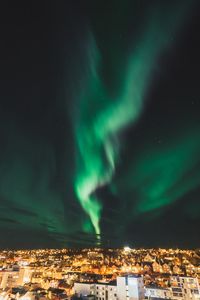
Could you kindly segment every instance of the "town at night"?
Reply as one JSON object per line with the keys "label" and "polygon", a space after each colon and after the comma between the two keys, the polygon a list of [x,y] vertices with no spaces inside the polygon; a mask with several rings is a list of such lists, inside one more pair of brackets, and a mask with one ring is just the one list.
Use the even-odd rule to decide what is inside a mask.
{"label": "town at night", "polygon": [[[71,249],[54,249],[20,250],[15,251],[5,250],[0,252],[0,296],[2,300],[15,299],[28,300],[37,299],[41,300],[50,299],[84,299],[97,299],[101,300],[108,299],[175,299],[179,300],[186,299],[200,299],[199,281],[200,275],[200,250],[160,249],[132,249],[127,246],[121,249],[103,249],[99,248]],[[134,280],[134,291],[130,288]]]}
{"label": "town at night", "polygon": [[13,0],[1,2],[0,8],[0,300],[200,300],[200,0]]}

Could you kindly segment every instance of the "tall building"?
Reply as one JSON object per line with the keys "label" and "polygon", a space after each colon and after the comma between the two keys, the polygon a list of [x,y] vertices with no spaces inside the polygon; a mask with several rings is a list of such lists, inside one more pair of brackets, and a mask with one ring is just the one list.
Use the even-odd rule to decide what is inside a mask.
{"label": "tall building", "polygon": [[144,299],[144,289],[143,278],[140,276],[124,276],[120,277],[117,277],[117,299],[119,300],[123,300],[127,299],[132,300],[140,300]]}

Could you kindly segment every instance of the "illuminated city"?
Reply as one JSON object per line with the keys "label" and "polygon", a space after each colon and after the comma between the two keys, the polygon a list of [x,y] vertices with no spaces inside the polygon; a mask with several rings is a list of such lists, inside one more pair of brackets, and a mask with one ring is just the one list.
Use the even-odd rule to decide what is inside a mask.
{"label": "illuminated city", "polygon": [[[107,299],[129,299],[117,297],[117,286],[125,278],[141,279],[143,290],[143,298],[150,299],[200,299],[200,291],[199,287],[200,273],[200,250],[160,249],[132,249],[128,247],[120,249],[102,249],[98,248],[86,249],[52,249],[5,251],[0,251],[0,287],[1,291],[0,295],[1,299],[36,299],[69,299],[84,295],[85,290],[91,297],[96,292],[94,286],[97,288],[113,286],[116,290],[112,297],[107,295]],[[180,285],[181,279],[187,283],[182,292],[183,285]],[[101,299],[106,299],[105,294],[102,294]],[[133,299],[143,299],[139,296]]]}
{"label": "illuminated city", "polygon": [[0,300],[200,300],[200,0],[22,0],[18,1],[1,1],[0,16],[0,246]]}

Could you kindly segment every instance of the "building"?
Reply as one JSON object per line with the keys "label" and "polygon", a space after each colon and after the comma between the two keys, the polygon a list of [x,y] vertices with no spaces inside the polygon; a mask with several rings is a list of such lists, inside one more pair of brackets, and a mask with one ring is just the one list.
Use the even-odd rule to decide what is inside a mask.
{"label": "building", "polygon": [[171,276],[170,279],[172,294],[172,298],[176,300],[182,299],[189,300],[200,300],[200,290],[198,280],[199,279],[191,277]]}
{"label": "building", "polygon": [[95,285],[95,290],[94,295],[95,295],[97,300],[105,300],[109,299],[113,300],[117,299],[117,291],[116,282],[112,283],[106,284],[101,284],[99,283]]}
{"label": "building", "polygon": [[144,298],[144,289],[143,278],[139,276],[135,276],[129,275],[127,276],[123,276],[117,277],[117,281],[116,282],[108,283],[93,283],[83,282],[75,283],[74,286],[74,290],[77,295],[80,296],[94,295],[95,296],[97,300],[133,300],[143,300]]}
{"label": "building", "polygon": [[169,288],[153,287],[145,287],[145,298],[150,299],[172,299],[172,292]]}
{"label": "building", "polygon": [[28,268],[21,268],[19,272],[19,277],[17,281],[17,285],[20,285],[21,286],[25,284],[26,283],[27,283],[31,282],[32,272],[32,270],[31,269],[27,267]]}
{"label": "building", "polygon": [[80,296],[84,296],[93,295],[95,290],[95,284],[86,282],[76,282],[74,285],[74,290],[75,294],[77,294],[80,298]]}
{"label": "building", "polygon": [[162,299],[185,300],[200,300],[200,292],[198,280],[197,278],[188,277],[172,276],[170,278],[170,283],[171,287],[167,288],[155,287],[144,287],[143,281],[143,277],[139,276],[128,275],[128,276],[118,276],[116,282],[108,283],[93,283],[83,282],[75,283],[74,286],[75,293],[79,296],[85,296],[91,295],[95,296],[95,300],[133,300],[154,299]]}
{"label": "building", "polygon": [[0,287],[0,289],[4,289],[3,290],[8,287],[10,288],[16,286],[19,278],[19,272],[17,271],[5,271],[3,272],[2,273],[2,277]]}
{"label": "building", "polygon": [[140,300],[144,299],[144,289],[143,278],[140,276],[124,276],[120,277],[117,277],[117,299],[119,300],[123,300],[127,299],[132,300]]}
{"label": "building", "polygon": [[80,297],[85,297],[89,295],[95,296],[95,299],[100,300],[113,300],[117,299],[117,290],[116,283],[92,283],[84,282],[74,283],[74,290],[76,294]]}
{"label": "building", "polygon": [[30,268],[20,268],[22,269],[15,271],[17,270],[8,271],[8,270],[1,272],[1,280],[0,287],[1,289],[5,289],[7,287],[23,286],[25,283],[29,283],[31,281],[32,271]]}
{"label": "building", "polygon": [[172,276],[170,278],[170,283],[171,287],[170,288],[150,287],[146,287],[145,290],[145,298],[150,299],[163,299],[184,300],[200,300],[200,292],[198,280],[197,278],[188,277]]}

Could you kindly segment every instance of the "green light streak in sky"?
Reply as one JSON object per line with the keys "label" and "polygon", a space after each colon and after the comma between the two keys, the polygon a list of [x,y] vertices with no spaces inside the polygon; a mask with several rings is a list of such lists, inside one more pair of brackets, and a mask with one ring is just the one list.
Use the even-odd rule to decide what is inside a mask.
{"label": "green light streak in sky", "polygon": [[[170,39],[177,29],[184,12],[180,9],[162,18],[159,10],[154,11],[148,18],[146,25],[130,56],[124,68],[121,72],[123,74],[120,86],[116,87],[115,97],[112,97],[106,87],[103,79],[100,75],[101,60],[99,52],[92,38],[89,43],[88,60],[89,69],[86,75],[86,83],[82,91],[80,98],[80,110],[75,131],[77,147],[77,172],[75,180],[75,190],[80,203],[85,211],[89,216],[95,230],[96,234],[100,235],[100,228],[99,224],[102,207],[100,202],[96,199],[95,194],[96,189],[110,182],[112,178],[118,154],[118,134],[128,125],[135,122],[141,113],[146,92],[151,80],[150,76],[161,52],[171,43]],[[116,72],[118,66],[116,61]]]}
{"label": "green light streak in sky", "polygon": [[[133,213],[137,215],[156,210],[171,204],[187,194],[198,186],[200,182],[199,161],[200,163],[199,154],[200,148],[199,131],[193,129],[188,133],[184,132],[182,138],[179,131],[175,141],[171,141],[168,146],[164,148],[160,145],[147,151],[145,149],[139,158],[137,158],[136,163],[131,167],[127,177],[123,181],[123,187],[128,191],[134,191],[134,195],[137,195],[135,201],[134,211]],[[123,193],[122,189],[119,193]],[[146,149],[150,148],[147,145]]]}

